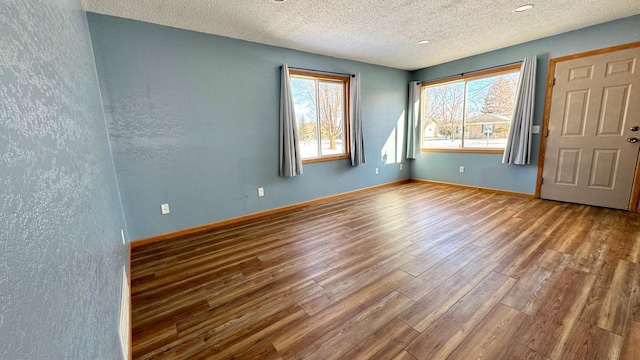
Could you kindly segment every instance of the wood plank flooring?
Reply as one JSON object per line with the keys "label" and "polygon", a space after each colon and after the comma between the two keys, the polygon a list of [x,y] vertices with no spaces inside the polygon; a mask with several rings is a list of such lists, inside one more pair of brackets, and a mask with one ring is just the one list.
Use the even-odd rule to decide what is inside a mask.
{"label": "wood plank flooring", "polygon": [[133,358],[138,359],[533,359],[544,360],[587,359],[640,359],[640,215],[622,211],[540,200],[428,184],[414,183],[381,189],[220,228],[213,231],[133,248],[132,257]]}

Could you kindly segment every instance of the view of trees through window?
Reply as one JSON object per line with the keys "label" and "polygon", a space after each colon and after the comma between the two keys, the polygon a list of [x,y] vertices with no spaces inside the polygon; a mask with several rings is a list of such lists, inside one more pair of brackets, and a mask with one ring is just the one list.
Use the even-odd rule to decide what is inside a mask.
{"label": "view of trees through window", "polygon": [[519,69],[506,71],[496,72],[480,77],[470,77],[456,81],[423,86],[422,95],[423,112],[422,119],[423,148],[443,148],[448,149],[471,148],[505,148],[510,122],[510,117],[514,106],[516,89],[519,76]]}
{"label": "view of trees through window", "polygon": [[322,78],[305,75],[291,75],[292,94],[294,99],[301,153],[303,160],[343,155],[346,154],[345,125],[345,93],[347,78]]}

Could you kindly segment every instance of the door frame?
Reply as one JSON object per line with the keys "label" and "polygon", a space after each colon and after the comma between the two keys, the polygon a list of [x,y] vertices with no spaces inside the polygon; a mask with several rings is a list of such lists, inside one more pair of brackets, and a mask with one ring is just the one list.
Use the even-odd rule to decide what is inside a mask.
{"label": "door frame", "polygon": [[[550,59],[549,64],[542,126],[541,135],[542,133],[538,161],[538,167],[535,194],[535,198],[540,198],[544,160],[546,149],[547,135],[553,88],[553,80],[555,77],[555,68],[557,63],[570,60],[597,55],[604,54],[612,52],[640,47],[640,41],[631,43],[604,48]],[[639,206],[640,194],[640,160],[637,162],[628,210],[634,212],[640,212]]]}

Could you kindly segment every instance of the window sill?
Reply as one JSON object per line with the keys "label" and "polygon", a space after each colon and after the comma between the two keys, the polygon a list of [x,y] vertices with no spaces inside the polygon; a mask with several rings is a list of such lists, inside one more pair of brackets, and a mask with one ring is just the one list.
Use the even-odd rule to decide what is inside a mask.
{"label": "window sill", "polygon": [[476,148],[463,148],[459,149],[441,148],[422,148],[420,152],[441,152],[464,153],[470,153],[493,154],[503,154],[505,149],[486,148],[488,149]]}
{"label": "window sill", "polygon": [[302,161],[303,166],[305,164],[323,162],[332,161],[336,160],[349,159],[350,158],[350,154],[343,154],[345,155],[329,156],[328,156],[320,158],[307,159]]}

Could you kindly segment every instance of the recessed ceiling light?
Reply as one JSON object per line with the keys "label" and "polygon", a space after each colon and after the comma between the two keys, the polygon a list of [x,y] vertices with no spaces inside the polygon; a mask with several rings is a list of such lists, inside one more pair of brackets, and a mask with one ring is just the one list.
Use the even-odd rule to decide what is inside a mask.
{"label": "recessed ceiling light", "polygon": [[516,12],[524,12],[534,7],[535,6],[531,4],[527,4],[519,7],[514,10]]}
{"label": "recessed ceiling light", "polygon": [[429,44],[431,42],[428,40],[420,40],[422,41],[418,41],[417,44],[421,45],[425,44]]}
{"label": "recessed ceiling light", "polygon": [[285,0],[273,0],[273,2],[278,3],[283,3],[287,1]]}

